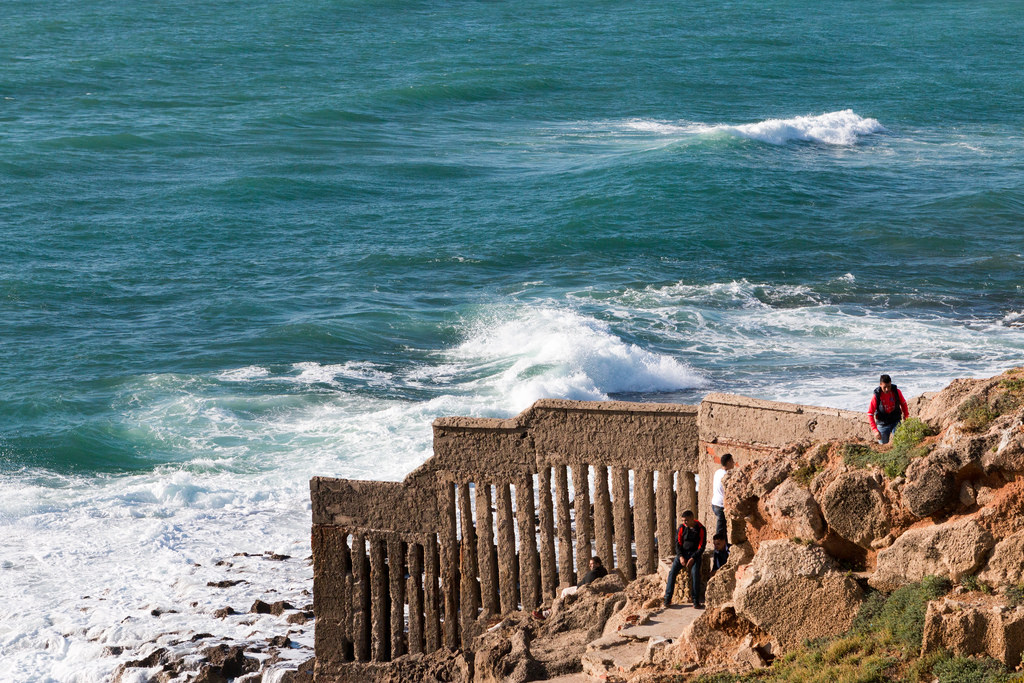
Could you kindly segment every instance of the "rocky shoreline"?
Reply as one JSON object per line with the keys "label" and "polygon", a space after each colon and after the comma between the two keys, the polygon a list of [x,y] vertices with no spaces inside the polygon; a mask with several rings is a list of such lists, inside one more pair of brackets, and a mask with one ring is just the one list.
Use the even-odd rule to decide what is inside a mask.
{"label": "rocky shoreline", "polygon": [[[170,682],[219,683],[226,681],[264,681],[268,683],[301,683],[313,679],[313,614],[312,597],[308,588],[293,590],[272,588],[260,592],[254,599],[249,591],[264,581],[255,582],[253,577],[266,575],[269,563],[311,563],[311,558],[296,558],[267,551],[263,553],[237,553],[214,563],[222,579],[208,581],[206,585],[212,590],[232,590],[233,601],[212,612],[213,621],[205,622],[213,632],[196,632],[192,629],[171,629],[146,644],[107,645],[105,654],[122,660],[112,677],[114,683]],[[157,618],[175,614],[177,610],[152,609],[149,616]],[[247,637],[237,637],[238,628],[252,627]],[[238,604],[239,600],[251,600],[250,604]],[[217,623],[225,625],[217,630]]]}

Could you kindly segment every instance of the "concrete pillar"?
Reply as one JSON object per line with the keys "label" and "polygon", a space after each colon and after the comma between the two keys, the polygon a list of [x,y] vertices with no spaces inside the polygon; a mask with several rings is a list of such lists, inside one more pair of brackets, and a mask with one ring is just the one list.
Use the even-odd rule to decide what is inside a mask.
{"label": "concrete pillar", "polygon": [[557,592],[558,578],[555,550],[554,513],[551,484],[551,469],[547,467],[542,467],[539,472],[538,479],[540,508],[539,512],[540,540],[540,565],[542,596],[542,600],[549,600],[554,598]]}
{"label": "concrete pillar", "polygon": [[631,581],[635,576],[635,569],[632,546],[633,526],[632,509],[630,502],[629,483],[629,470],[624,467],[615,466],[612,471],[614,526],[616,553],[615,564]]}
{"label": "concrete pillar", "polygon": [[576,577],[573,567],[573,557],[572,528],[569,508],[568,479],[565,465],[556,465],[554,469],[555,475],[555,499],[557,506],[558,565],[559,569],[559,583],[565,585],[576,585]]}
{"label": "concrete pillar", "polygon": [[677,494],[676,515],[676,527],[682,524],[683,520],[682,516],[684,511],[688,510],[693,511],[696,515],[698,503],[695,474],[691,472],[679,471],[678,476]]}
{"label": "concrete pillar", "polygon": [[409,610],[408,643],[408,653],[413,654],[423,653],[424,648],[424,612],[423,591],[424,553],[423,546],[417,542],[408,544],[407,564],[409,573],[407,588]]}
{"label": "concrete pillar", "polygon": [[523,608],[528,611],[536,609],[540,604],[540,572],[537,545],[537,533],[535,523],[535,505],[533,479],[531,475],[519,479],[516,484],[516,511],[519,534],[520,584]]}
{"label": "concrete pillar", "polygon": [[673,541],[674,537],[676,512],[675,507],[675,497],[673,484],[674,472],[670,470],[658,470],[656,497],[656,508],[658,551],[660,557],[670,557],[674,556],[675,545]]}
{"label": "concrete pillar", "polygon": [[653,486],[653,472],[648,470],[634,472],[634,497],[635,501],[634,512],[634,525],[637,556],[637,576],[656,572],[656,558],[654,546],[655,522],[655,504]]}
{"label": "concrete pillar", "polygon": [[595,487],[594,502],[595,547],[597,556],[599,556],[606,567],[613,567],[612,549],[613,545],[613,531],[611,499],[609,493],[608,468],[603,466],[596,466],[594,470]]}
{"label": "concrete pillar", "polygon": [[362,534],[353,535],[352,553],[354,573],[353,582],[354,586],[353,619],[355,630],[355,656],[358,661],[369,661],[371,656],[371,616],[370,563],[367,554],[366,539]]}
{"label": "concrete pillar", "polygon": [[452,650],[459,649],[460,644],[458,619],[459,591],[459,550],[457,536],[456,505],[454,484],[450,482],[439,482],[441,519],[440,552],[441,588],[443,600],[443,626],[444,646]]}
{"label": "concrete pillar", "polygon": [[390,602],[390,643],[391,657],[396,658],[406,653],[405,618],[405,559],[406,551],[403,542],[398,538],[389,538],[387,542],[388,567]]}
{"label": "concrete pillar", "polygon": [[577,574],[581,576],[586,573],[592,551],[591,541],[592,535],[592,518],[590,506],[589,467],[585,464],[572,466],[573,475],[576,541],[576,560]]}
{"label": "concrete pillar", "polygon": [[501,613],[507,613],[518,610],[517,562],[511,498],[509,484],[504,482],[496,485],[497,509],[498,554]]}
{"label": "concrete pillar", "polygon": [[491,485],[477,482],[474,489],[476,516],[478,568],[479,572],[482,608],[485,616],[498,614],[500,609],[497,559],[494,546],[494,524],[491,504]]}
{"label": "concrete pillar", "polygon": [[460,609],[463,633],[472,633],[472,622],[476,620],[479,607],[479,587],[477,581],[477,543],[475,525],[472,515],[472,504],[469,483],[459,484],[458,491],[461,533],[460,552]]}
{"label": "concrete pillar", "polygon": [[435,534],[430,534],[424,547],[425,577],[425,597],[424,614],[425,620],[424,635],[426,652],[429,653],[441,648],[441,632],[439,582],[440,576],[438,543]]}
{"label": "concrete pillar", "polygon": [[341,619],[342,623],[342,652],[344,661],[352,661],[354,657],[354,625],[353,621],[354,611],[353,599],[354,595],[353,584],[351,551],[348,542],[348,534],[343,534],[339,548],[338,565],[342,599]]}
{"label": "concrete pillar", "polygon": [[371,612],[371,657],[373,661],[389,661],[391,642],[389,628],[390,615],[388,571],[386,563],[386,544],[384,540],[379,538],[370,538]]}

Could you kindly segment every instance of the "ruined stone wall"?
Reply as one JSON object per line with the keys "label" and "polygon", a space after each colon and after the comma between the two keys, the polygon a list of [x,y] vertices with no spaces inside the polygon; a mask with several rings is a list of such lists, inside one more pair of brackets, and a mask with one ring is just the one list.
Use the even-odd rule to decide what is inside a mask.
{"label": "ruined stone wall", "polygon": [[[542,400],[511,420],[445,417],[434,422],[434,456],[400,482],[371,482],[316,478],[311,481],[316,632],[317,680],[336,680],[347,661],[388,661],[403,654],[467,647],[493,616],[536,607],[555,596],[559,586],[575,584],[594,553],[629,577],[656,572],[658,557],[674,553],[674,531],[684,509],[697,509],[704,523],[710,522],[710,483],[714,470],[713,455],[730,450],[739,462],[763,449],[809,438],[828,439],[870,435],[865,415],[712,393],[700,406]],[[698,501],[694,474],[704,481]]]}
{"label": "ruined stone wall", "polygon": [[[699,407],[698,472],[701,481],[708,484],[700,486],[698,517],[708,525],[709,535],[713,533],[715,519],[711,509],[711,484],[714,473],[719,467],[716,460],[726,453],[731,453],[738,467],[767,450],[781,448],[797,442],[866,439],[872,439],[867,413],[763,400],[728,394],[713,393],[706,396]],[[730,535],[730,541],[739,540]]]}
{"label": "ruined stone wall", "polygon": [[697,407],[676,405],[542,400],[513,419],[440,418],[434,422],[434,456],[401,482],[348,481],[318,477],[311,481],[313,516],[314,595],[318,681],[340,678],[346,661],[387,661],[403,654],[466,647],[494,615],[535,608],[555,596],[559,586],[575,584],[594,553],[629,577],[656,571],[658,554],[670,555],[678,513],[696,501],[693,473],[697,465]]}

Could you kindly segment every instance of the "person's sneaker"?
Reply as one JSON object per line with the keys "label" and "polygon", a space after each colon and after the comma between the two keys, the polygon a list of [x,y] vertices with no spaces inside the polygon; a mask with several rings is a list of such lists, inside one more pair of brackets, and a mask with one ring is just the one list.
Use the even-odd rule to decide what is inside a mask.
{"label": "person's sneaker", "polygon": [[694,608],[698,610],[704,610],[706,606],[702,603],[694,603]]}
{"label": "person's sneaker", "polygon": [[666,599],[664,600],[663,601],[663,608],[667,608],[671,607],[671,600],[667,599]]}
{"label": "person's sneaker", "polygon": [[534,610],[531,614],[534,619],[541,621],[545,620],[546,616],[539,610]]}

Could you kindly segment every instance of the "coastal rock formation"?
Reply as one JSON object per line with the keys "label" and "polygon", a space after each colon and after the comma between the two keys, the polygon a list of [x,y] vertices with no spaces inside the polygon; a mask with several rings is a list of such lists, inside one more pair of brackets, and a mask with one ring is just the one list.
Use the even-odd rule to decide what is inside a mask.
{"label": "coastal rock formation", "polygon": [[994,587],[1012,586],[1024,583],[1024,531],[1020,531],[1001,540],[996,544],[991,556],[988,560],[985,570],[978,575],[979,580],[988,585]]}
{"label": "coastal rock formation", "polygon": [[[854,618],[863,599],[863,593],[855,581],[840,570],[822,547],[798,545],[787,540],[762,542],[750,566],[746,568],[736,587],[734,598],[736,612],[764,631],[783,649],[794,647],[805,639],[835,635],[846,630]],[[813,614],[815,619],[806,619]]]}
{"label": "coastal rock formation", "polygon": [[890,591],[910,582],[918,581],[930,575],[948,578],[955,582],[981,568],[988,553],[995,544],[993,537],[975,518],[970,517],[938,525],[912,529],[904,533],[889,547],[878,552],[876,571],[868,582],[876,589]]}
{"label": "coastal rock formation", "polygon": [[733,605],[729,604],[721,607],[709,609],[684,630],[679,650],[684,660],[692,661],[701,667],[727,664],[737,661],[737,654],[748,659],[750,654],[739,652],[745,647],[755,647],[762,651],[770,649],[771,637],[737,612]]}
{"label": "coastal rock formation", "polygon": [[768,497],[765,502],[765,508],[772,524],[787,537],[811,540],[820,540],[824,537],[825,527],[820,508],[811,493],[791,479],[785,479]]}
{"label": "coastal rock formation", "polygon": [[826,522],[840,536],[863,548],[870,548],[874,540],[886,536],[890,530],[890,509],[883,492],[883,479],[880,473],[860,470],[841,473],[821,494],[821,509]]}
{"label": "coastal rock formation", "polygon": [[707,581],[705,589],[705,601],[708,607],[718,607],[731,601],[737,582],[737,575],[743,566],[749,563],[753,557],[754,553],[753,549],[749,543],[745,542],[732,545],[727,563]]}
{"label": "coastal rock formation", "polygon": [[[338,668],[360,672],[351,679],[327,670],[322,680],[430,680],[527,681],[581,673],[636,683],[670,675],[736,673],[770,665],[773,659],[813,640],[847,634],[865,599],[864,582],[884,594],[935,575],[953,582],[953,596],[929,604],[923,650],[992,656],[1010,667],[1019,666],[1024,635],[1024,611],[1011,600],[1024,576],[1024,371],[1013,371],[992,379],[955,381],[947,390],[914,401],[914,411],[932,427],[917,444],[878,446],[869,440],[863,415],[716,395],[698,414],[665,412],[697,435],[702,479],[714,472],[711,457],[728,448],[738,462],[724,482],[732,550],[728,563],[707,582],[704,613],[692,609],[681,594],[669,611],[661,607],[669,556],[662,545],[683,509],[696,509],[705,520],[710,513],[706,492],[691,491],[694,472],[675,463],[581,467],[550,464],[545,450],[535,466],[528,458],[519,463],[527,474],[514,487],[531,491],[530,467],[537,466],[537,510],[530,495],[517,497],[513,516],[505,485],[494,485],[494,499],[470,497],[467,483],[444,485],[438,517],[449,520],[438,536],[441,573],[396,542],[393,556],[445,602],[444,612],[470,608],[481,614],[459,623],[461,636],[440,629],[439,609],[427,614],[427,629],[445,637],[445,648],[429,657],[402,655],[388,665],[339,662]],[[593,552],[617,562],[612,574],[551,603],[557,584],[568,585]],[[486,527],[465,546],[479,550],[466,556],[454,530],[472,528],[474,516],[489,523],[488,509],[510,529],[515,521],[521,534],[497,537]],[[494,588],[489,609],[469,593],[439,595],[459,569],[478,574],[483,602]],[[483,569],[490,556],[472,544],[482,542],[507,559],[498,567],[508,583],[494,583]],[[465,424],[473,449],[486,449],[488,424]],[[447,420],[438,430],[452,460],[457,456],[455,423]],[[582,433],[603,418],[563,405]],[[497,609],[497,597],[511,595],[519,581],[523,608]],[[348,499],[336,498],[337,512],[329,521],[352,523]],[[511,566],[528,567],[544,583],[541,599],[538,581],[506,572]],[[602,432],[609,454],[628,458],[608,430]],[[418,608],[428,605],[415,579],[406,585]],[[536,518],[539,546],[520,540]],[[366,567],[360,544],[357,562],[341,562],[340,572]],[[461,637],[464,655],[440,656]],[[529,614],[535,605],[552,605],[545,618]],[[629,425],[628,412],[619,408],[617,428]],[[570,506],[566,474],[572,474],[574,500]],[[403,587],[393,581],[390,594],[402,596]],[[551,417],[543,417],[552,434],[559,433]],[[371,552],[370,571],[382,561]],[[370,630],[355,628],[356,641]],[[529,444],[524,432],[513,440]],[[437,550],[427,543],[423,557]],[[453,585],[473,589],[473,581]]]}
{"label": "coastal rock formation", "polygon": [[987,604],[984,600],[970,602],[946,598],[929,603],[925,621],[923,651],[928,652],[944,649],[958,655],[976,655],[983,654],[999,661],[1011,669],[1020,665],[1024,648],[1024,606],[1010,609],[1002,605]]}
{"label": "coastal rock formation", "polygon": [[947,450],[943,450],[912,461],[906,471],[906,483],[901,492],[903,504],[916,516],[921,518],[934,514],[956,501],[958,495],[957,476],[964,463]]}

